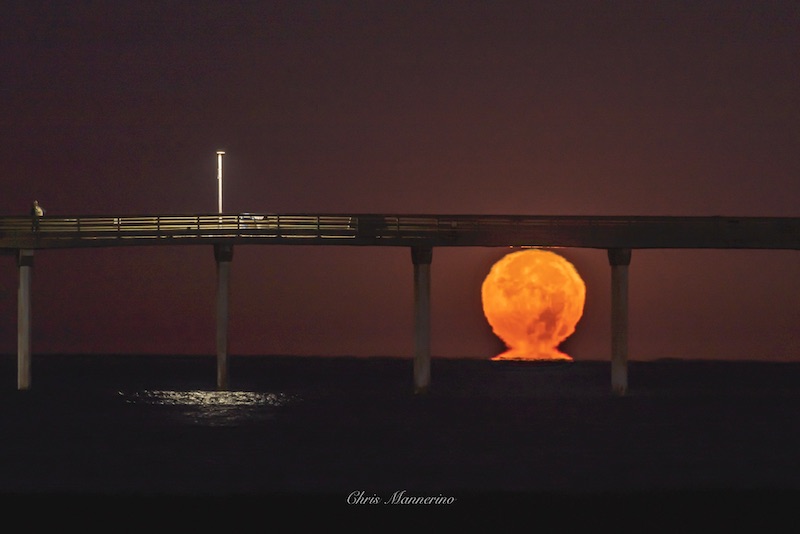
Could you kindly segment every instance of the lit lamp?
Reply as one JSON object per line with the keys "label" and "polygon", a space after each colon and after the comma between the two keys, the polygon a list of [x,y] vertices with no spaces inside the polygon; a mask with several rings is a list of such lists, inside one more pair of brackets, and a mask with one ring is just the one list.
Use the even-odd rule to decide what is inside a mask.
{"label": "lit lamp", "polygon": [[217,162],[218,170],[217,174],[218,184],[218,213],[222,214],[223,176],[222,163],[223,159],[224,151],[217,151]]}

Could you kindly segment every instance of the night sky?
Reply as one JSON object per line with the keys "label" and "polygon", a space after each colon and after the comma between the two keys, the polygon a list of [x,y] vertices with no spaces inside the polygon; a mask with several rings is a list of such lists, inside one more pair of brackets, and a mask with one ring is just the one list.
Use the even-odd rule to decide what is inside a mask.
{"label": "night sky", "polygon": [[[4,1],[0,21],[0,132],[0,215],[26,215],[34,198],[52,215],[208,214],[217,212],[216,150],[225,150],[224,212],[319,213],[800,216],[800,4],[788,1],[563,1],[328,1],[52,2]],[[407,247],[236,246],[231,273],[230,354],[413,356],[413,268]],[[33,277],[33,353],[214,354],[216,269],[211,245],[37,251]],[[797,360],[800,355],[800,254],[796,251],[634,250],[630,270],[630,358]],[[432,356],[488,359],[503,350],[481,311],[480,285],[492,265],[511,248],[434,248],[432,267]],[[610,269],[604,249],[558,249],[576,267],[588,285],[585,315],[563,349],[577,360],[610,359]],[[16,354],[17,267],[12,255],[0,260],[0,353]]]}

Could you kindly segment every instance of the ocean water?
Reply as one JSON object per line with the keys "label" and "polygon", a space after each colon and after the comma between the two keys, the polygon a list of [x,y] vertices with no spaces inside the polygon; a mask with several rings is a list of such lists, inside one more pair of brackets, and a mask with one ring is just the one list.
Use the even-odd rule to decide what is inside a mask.
{"label": "ocean water", "polygon": [[34,357],[31,389],[16,390],[16,360],[10,356],[0,358],[0,459],[0,493],[6,497],[109,496],[288,499],[316,499],[347,506],[407,497],[450,498],[449,507],[552,499],[592,501],[660,495],[730,495],[793,494],[800,489],[800,363],[774,363],[684,361],[634,362],[629,363],[629,394],[621,399],[610,395],[610,362],[509,362],[433,359],[431,389],[425,396],[412,394],[412,360],[397,358],[276,357],[231,357],[229,391],[215,391],[215,358],[179,356],[50,355]]}

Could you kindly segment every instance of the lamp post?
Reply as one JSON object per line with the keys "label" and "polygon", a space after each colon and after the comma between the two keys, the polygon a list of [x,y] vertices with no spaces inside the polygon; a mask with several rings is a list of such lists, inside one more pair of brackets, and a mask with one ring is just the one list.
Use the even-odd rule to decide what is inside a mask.
{"label": "lamp post", "polygon": [[222,212],[223,185],[223,172],[222,167],[223,155],[226,153],[223,151],[217,151],[217,163],[218,171],[217,169],[218,189],[218,212],[221,216]]}

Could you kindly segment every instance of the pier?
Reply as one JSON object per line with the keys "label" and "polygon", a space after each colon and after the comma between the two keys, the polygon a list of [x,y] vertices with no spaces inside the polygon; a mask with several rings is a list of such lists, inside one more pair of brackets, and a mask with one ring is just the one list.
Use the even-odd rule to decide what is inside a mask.
{"label": "pier", "polygon": [[17,389],[31,388],[31,294],[35,252],[39,250],[129,246],[174,246],[206,244],[212,248],[217,267],[216,318],[217,389],[228,389],[228,319],[230,268],[236,247],[254,245],[394,246],[409,247],[414,277],[414,328],[413,383],[415,393],[425,393],[430,386],[430,271],[435,247],[557,247],[607,249],[611,275],[611,392],[621,397],[627,392],[628,272],[636,249],[781,249],[800,250],[800,217],[749,217],[589,216],[457,215],[317,214],[246,214],[91,216],[50,216],[43,218],[35,231],[30,217],[0,216],[0,254],[15,256],[19,270],[17,344]]}

